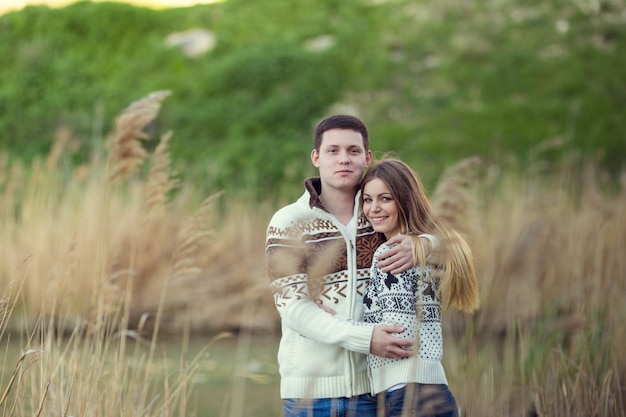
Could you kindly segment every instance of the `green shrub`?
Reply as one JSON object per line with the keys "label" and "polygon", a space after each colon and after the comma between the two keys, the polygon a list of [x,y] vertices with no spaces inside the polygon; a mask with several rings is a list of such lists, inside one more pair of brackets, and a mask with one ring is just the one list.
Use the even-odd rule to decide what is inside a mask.
{"label": "green shrub", "polygon": [[[298,187],[303,175],[311,172],[307,159],[313,125],[339,102],[354,108],[370,127],[375,152],[393,151],[419,169],[428,183],[448,164],[474,153],[488,160],[504,158],[556,160],[574,150],[597,160],[614,174],[623,167],[625,146],[623,108],[626,84],[624,7],[616,3],[578,4],[558,0],[520,4],[516,2],[467,3],[455,0],[372,2],[357,0],[306,0],[294,2],[228,0],[220,3],[159,11],[117,3],[79,2],[57,10],[36,5],[0,17],[0,149],[10,150],[14,157],[29,158],[49,151],[57,127],[68,126],[83,145],[72,158],[77,162],[85,161],[105,140],[116,114],[129,103],[153,91],[166,89],[173,91],[151,132],[154,137],[169,128],[175,132],[170,148],[181,175],[198,176],[210,189],[251,185]],[[168,33],[199,27],[214,31],[217,41],[214,51],[193,59],[164,44]],[[307,41],[326,36],[330,47],[316,51],[306,50]]]}

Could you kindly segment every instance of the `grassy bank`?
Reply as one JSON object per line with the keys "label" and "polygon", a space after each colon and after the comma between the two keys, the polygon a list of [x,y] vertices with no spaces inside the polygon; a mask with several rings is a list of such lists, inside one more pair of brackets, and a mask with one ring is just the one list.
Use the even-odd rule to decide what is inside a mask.
{"label": "grassy bank", "polygon": [[[128,410],[126,415],[187,415],[189,392],[194,385],[192,374],[204,358],[180,354],[180,364],[161,364],[157,342],[177,336],[183,345],[190,336],[230,332],[276,334],[279,319],[273,306],[264,266],[264,231],[270,215],[283,202],[248,200],[230,194],[202,195],[194,184],[177,181],[169,162],[168,142],[177,136],[145,137],[142,132],[157,116],[167,92],[157,92],[135,102],[118,116],[106,151],[78,169],[64,162],[66,140],[59,134],[56,151],[28,166],[0,159],[0,284],[4,289],[1,341],[7,345],[19,340],[26,353],[16,364],[5,361],[1,390],[8,392],[0,404],[5,415],[56,415],[119,415],[119,409]],[[446,368],[452,389],[467,415],[568,415],[624,416],[626,368],[620,356],[626,340],[626,310],[622,299],[625,291],[626,262],[622,256],[626,242],[626,182],[609,181],[598,167],[575,154],[558,165],[545,164],[539,149],[531,166],[485,164],[471,158],[450,167],[430,193],[437,209],[467,235],[475,255],[482,300],[480,312],[469,318],[452,314],[446,317]],[[153,153],[144,151],[146,141],[158,142]],[[125,340],[144,340],[147,347],[127,344]],[[132,364],[127,361],[126,352],[137,348]]]}
{"label": "grassy bank", "polygon": [[[73,147],[68,159],[75,164],[86,163],[102,150],[111,121],[122,106],[154,90],[172,90],[167,107],[152,129],[172,128],[178,138],[170,144],[172,157],[181,174],[209,194],[223,188],[243,189],[252,194],[266,186],[285,195],[299,185],[300,178],[310,171],[306,160],[313,125],[329,112],[346,111],[360,115],[370,127],[374,151],[394,151],[419,169],[428,184],[434,184],[442,169],[471,154],[479,154],[487,163],[510,158],[530,162],[537,147],[547,141],[560,144],[543,154],[553,162],[566,158],[570,152],[582,152],[615,175],[624,165],[626,119],[622,116],[626,91],[626,9],[622,1],[517,1],[407,0],[374,1],[352,0],[300,0],[296,2],[227,0],[213,4],[158,10],[112,2],[79,1],[62,8],[32,6],[0,17],[0,150],[25,161],[41,158],[53,148],[55,131],[70,131]],[[171,38],[191,35],[184,44],[208,48],[202,53],[190,55]]]}

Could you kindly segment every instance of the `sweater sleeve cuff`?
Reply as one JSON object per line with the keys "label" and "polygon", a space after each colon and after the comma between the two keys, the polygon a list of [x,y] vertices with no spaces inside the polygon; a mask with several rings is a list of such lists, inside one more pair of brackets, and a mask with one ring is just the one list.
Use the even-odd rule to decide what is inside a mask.
{"label": "sweater sleeve cuff", "polygon": [[369,324],[365,325],[364,326],[362,322],[360,325],[353,325],[351,333],[350,341],[348,349],[352,351],[364,354],[369,354],[370,352],[371,341],[375,324]]}
{"label": "sweater sleeve cuff", "polygon": [[436,237],[430,234],[420,234],[419,236],[420,238],[424,238],[430,241],[431,245],[431,251],[426,258],[426,260],[428,260],[437,247],[438,241]]}

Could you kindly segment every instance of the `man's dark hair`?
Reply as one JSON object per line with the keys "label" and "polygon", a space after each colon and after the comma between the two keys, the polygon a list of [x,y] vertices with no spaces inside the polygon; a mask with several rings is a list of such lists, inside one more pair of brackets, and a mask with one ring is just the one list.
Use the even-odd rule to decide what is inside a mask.
{"label": "man's dark hair", "polygon": [[314,133],[314,149],[319,152],[321,146],[323,134],[327,131],[333,129],[338,129],[353,130],[360,133],[363,139],[363,144],[366,151],[369,150],[369,139],[367,127],[360,119],[354,116],[341,114],[337,114],[328,117],[321,121],[316,127]]}

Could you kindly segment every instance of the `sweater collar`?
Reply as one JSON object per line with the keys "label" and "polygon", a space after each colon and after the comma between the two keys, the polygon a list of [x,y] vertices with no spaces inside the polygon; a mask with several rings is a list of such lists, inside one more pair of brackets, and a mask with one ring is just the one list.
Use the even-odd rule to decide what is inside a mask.
{"label": "sweater collar", "polygon": [[[324,206],[320,198],[322,185],[320,177],[310,177],[305,180],[304,183],[305,188],[309,194],[309,207],[312,208],[317,207],[325,211],[328,211]],[[355,202],[359,200],[360,194],[360,184],[357,188],[357,192],[355,196]]]}
{"label": "sweater collar", "polygon": [[321,179],[318,177],[310,177],[305,180],[304,185],[310,196],[309,200],[309,204],[310,208],[317,207],[327,211],[323,205],[320,198],[321,190]]}

